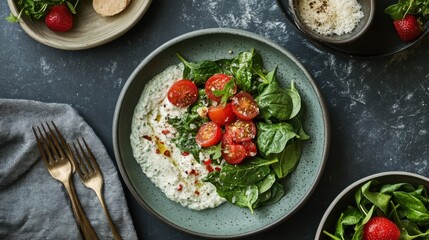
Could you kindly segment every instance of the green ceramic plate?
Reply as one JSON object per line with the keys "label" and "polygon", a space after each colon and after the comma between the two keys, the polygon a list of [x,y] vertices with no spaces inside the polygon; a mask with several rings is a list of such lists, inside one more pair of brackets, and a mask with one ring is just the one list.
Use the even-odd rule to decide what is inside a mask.
{"label": "green ceramic plate", "polygon": [[[330,139],[328,115],[322,96],[311,76],[297,60],[286,50],[260,36],[247,32],[235,29],[206,29],[189,33],[178,37],[166,43],[147,56],[131,75],[127,81],[119,97],[116,107],[113,125],[113,140],[116,159],[123,178],[129,189],[137,200],[145,209],[173,227],[191,234],[205,237],[218,238],[229,238],[247,235],[267,229],[279,223],[297,211],[309,197],[317,184],[322,172],[327,157]],[[307,110],[304,126],[311,139],[305,143],[304,150],[299,166],[286,180],[285,184],[286,194],[277,204],[266,207],[258,208],[253,214],[247,209],[237,207],[226,203],[217,208],[203,211],[196,211],[190,210],[170,200],[144,175],[132,154],[129,137],[131,131],[130,127],[134,109],[147,82],[157,74],[169,66],[180,62],[175,54],[180,53],[191,61],[210,59],[230,58],[242,51],[250,51],[253,47],[261,54],[266,69],[273,69],[277,66],[277,76],[285,88],[290,85],[290,81],[294,81],[302,96],[303,103]]]}

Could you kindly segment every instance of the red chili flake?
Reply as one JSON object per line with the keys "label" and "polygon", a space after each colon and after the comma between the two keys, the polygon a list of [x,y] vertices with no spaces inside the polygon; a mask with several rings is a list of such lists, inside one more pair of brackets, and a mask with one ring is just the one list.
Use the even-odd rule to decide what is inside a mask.
{"label": "red chili flake", "polygon": [[188,152],[182,152],[182,156],[187,156],[191,153]]}
{"label": "red chili flake", "polygon": [[180,191],[183,189],[183,185],[181,184],[179,184],[177,190]]}
{"label": "red chili flake", "polygon": [[168,157],[172,156],[171,155],[171,152],[169,150],[165,150],[163,154]]}
{"label": "red chili flake", "polygon": [[144,135],[143,138],[147,140],[151,141],[152,139],[150,136],[146,135]]}
{"label": "red chili flake", "polygon": [[197,185],[199,181],[197,179],[196,181],[195,179],[194,184]]}
{"label": "red chili flake", "polygon": [[170,130],[162,130],[162,134],[166,135],[171,132],[168,131]]}
{"label": "red chili flake", "polygon": [[219,172],[221,171],[221,168],[219,167],[215,167],[215,170]]}
{"label": "red chili flake", "polygon": [[200,195],[200,192],[197,190],[196,189],[194,193],[197,195]]}
{"label": "red chili flake", "polygon": [[199,174],[195,169],[191,169],[190,173],[188,174],[198,176]]}
{"label": "red chili flake", "polygon": [[211,161],[213,160],[209,159],[205,161],[203,161],[204,165],[208,166],[209,165],[213,162]]}
{"label": "red chili flake", "polygon": [[158,149],[156,149],[156,154],[160,154],[160,150]]}
{"label": "red chili flake", "polygon": [[165,143],[161,141],[158,143],[165,145]]}
{"label": "red chili flake", "polygon": [[214,171],[213,167],[211,165],[207,165],[206,168],[208,171],[210,173]]}

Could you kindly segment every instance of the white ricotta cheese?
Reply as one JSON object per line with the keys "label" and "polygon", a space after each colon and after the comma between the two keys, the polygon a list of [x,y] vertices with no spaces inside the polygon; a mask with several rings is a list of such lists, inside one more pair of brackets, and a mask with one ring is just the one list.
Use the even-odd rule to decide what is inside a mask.
{"label": "white ricotta cheese", "polygon": [[364,15],[361,9],[361,7],[357,0],[300,0],[298,6],[298,11],[304,22],[310,29],[323,35],[341,35],[349,33],[355,28]]}
{"label": "white ricotta cheese", "polygon": [[[167,122],[169,117],[181,116],[186,110],[186,108],[178,108],[171,104],[166,97],[168,90],[175,81],[181,79],[183,72],[183,65],[171,66],[148,82],[135,109],[131,127],[132,129],[130,139],[134,157],[141,167],[146,176],[170,199],[181,204],[191,209],[200,210],[208,208],[213,208],[223,203],[225,199],[218,196],[216,189],[211,183],[203,182],[201,179],[206,176],[209,172],[205,165],[195,160],[191,154],[185,154],[172,143],[172,139],[177,130]],[[200,159],[207,159],[210,157],[200,154]]]}

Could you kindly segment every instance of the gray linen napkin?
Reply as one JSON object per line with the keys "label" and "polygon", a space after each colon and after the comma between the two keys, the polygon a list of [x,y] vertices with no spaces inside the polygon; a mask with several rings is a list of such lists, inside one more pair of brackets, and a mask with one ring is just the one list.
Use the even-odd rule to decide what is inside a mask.
{"label": "gray linen napkin", "polygon": [[[104,179],[104,195],[107,207],[115,224],[123,239],[137,239],[135,230],[128,209],[117,171],[101,142],[91,128],[71,106],[64,104],[48,103],[26,100],[16,100],[0,99],[0,239],[82,239],[72,212],[71,202],[62,184],[51,177],[44,164],[39,153],[31,127],[47,121],[54,121],[68,142],[83,136],[93,151],[100,166]],[[100,239],[112,239],[111,231],[101,206],[94,192],[83,185],[76,173],[73,178],[76,190],[82,206]]]}

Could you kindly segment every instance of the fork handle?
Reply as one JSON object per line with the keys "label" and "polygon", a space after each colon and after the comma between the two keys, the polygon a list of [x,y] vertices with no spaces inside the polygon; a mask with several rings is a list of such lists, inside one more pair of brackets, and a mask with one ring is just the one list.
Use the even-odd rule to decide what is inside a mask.
{"label": "fork handle", "polygon": [[81,206],[76,194],[73,184],[70,184],[70,180],[64,182],[64,186],[66,189],[71,201],[74,214],[74,215],[83,235],[84,239],[90,239],[88,240],[98,239],[97,235],[94,230],[91,224],[85,214]]}
{"label": "fork handle", "polygon": [[104,211],[113,235],[114,239],[116,240],[120,240],[122,239],[114,224],[107,208],[105,204],[105,202],[100,189],[99,191],[94,190],[99,200]]}

